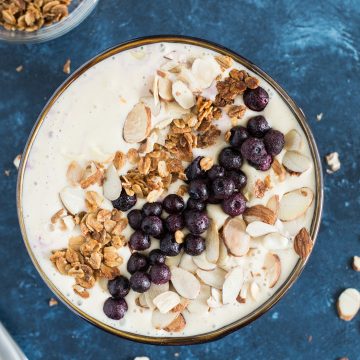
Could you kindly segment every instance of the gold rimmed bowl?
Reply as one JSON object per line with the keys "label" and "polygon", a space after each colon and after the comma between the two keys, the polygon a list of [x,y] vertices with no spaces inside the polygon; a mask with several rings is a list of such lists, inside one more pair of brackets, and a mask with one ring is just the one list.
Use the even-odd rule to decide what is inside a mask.
{"label": "gold rimmed bowl", "polygon": [[23,196],[22,198],[24,176],[30,151],[40,128],[46,116],[53,105],[67,88],[85,72],[98,63],[123,51],[145,45],[163,42],[173,42],[199,46],[233,58],[237,62],[248,68],[271,85],[290,109],[301,127],[307,139],[314,165],[315,177],[315,207],[310,230],[310,234],[315,243],[319,228],[322,213],[323,197],[323,184],[321,162],[314,138],[302,111],[282,88],[268,75],[251,62],[234,52],[214,43],[197,38],[169,35],[171,36],[157,36],[141,38],[126,42],[107,50],[89,61],[75,72],[58,88],[44,108],[37,121],[30,135],[24,150],[19,170],[17,189],[17,204],[18,214],[22,235],[28,252],[37,270],[45,282],[61,301],[77,314],[93,324],[111,333],[127,339],[152,344],[180,345],[200,343],[217,339],[230,333],[250,323],[266,312],[279,301],[299,277],[309,257],[305,259],[299,259],[291,273],[279,288],[271,297],[252,312],[230,324],[209,332],[197,335],[182,337],[157,337],[141,335],[120,330],[103,323],[86,313],[70,301],[53,283],[41,267],[30,245],[24,222],[23,205]]}

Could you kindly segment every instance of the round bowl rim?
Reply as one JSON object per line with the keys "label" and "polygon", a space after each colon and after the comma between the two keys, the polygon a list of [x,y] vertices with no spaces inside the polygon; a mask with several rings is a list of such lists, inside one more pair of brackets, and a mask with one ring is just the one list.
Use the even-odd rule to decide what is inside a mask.
{"label": "round bowl rim", "polygon": [[248,68],[273,86],[292,111],[303,130],[306,136],[314,163],[316,186],[314,218],[311,225],[310,234],[315,244],[320,225],[323,205],[323,181],[321,161],[314,137],[308,125],[303,112],[279,84],[272,79],[269,75],[247,59],[233,51],[208,40],[192,37],[176,35],[155,35],[133,39],[114,46],[102,52],[91,59],[78,69],[58,87],[42,110],[29,136],[24,150],[19,168],[17,183],[17,211],[22,235],[26,248],[33,263],[43,280],[53,293],[72,311],[89,322],[102,329],[118,336],[131,340],[148,344],[169,345],[179,345],[196,344],[216,340],[247,325],[268,311],[280,300],[299,277],[309,258],[300,259],[286,280],[280,287],[268,300],[246,316],[223,327],[203,334],[183,337],[157,337],[141,335],[116,329],[103,323],[88,315],[69,301],[56,287],[46,275],[40,266],[32,250],[27,237],[22,210],[22,190],[25,167],[32,145],[48,111],[59,96],[84,72],[97,63],[122,51],[144,45],[161,42],[176,42],[200,46],[217,52],[221,54],[230,56],[236,61]]}

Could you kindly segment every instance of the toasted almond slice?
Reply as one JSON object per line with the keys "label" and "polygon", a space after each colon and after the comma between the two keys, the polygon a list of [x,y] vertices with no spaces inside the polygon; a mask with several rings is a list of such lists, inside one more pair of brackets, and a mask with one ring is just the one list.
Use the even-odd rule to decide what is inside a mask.
{"label": "toasted almond slice", "polygon": [[137,299],[136,297],[135,303],[140,307],[145,308],[149,308],[149,307],[146,301],[145,294],[146,293],[142,293]]}
{"label": "toasted almond slice", "polygon": [[345,290],[344,290],[339,297],[337,302],[337,306],[338,314],[341,319],[346,321],[350,321],[355,317],[358,312],[360,308],[360,295],[359,291],[353,288],[349,288]]}
{"label": "toasted almond slice", "polygon": [[73,215],[75,215],[80,212],[86,210],[85,203],[85,193],[83,189],[79,187],[73,187],[67,186],[60,191],[59,195],[62,202],[67,211]]}
{"label": "toasted almond slice", "polygon": [[206,284],[213,287],[218,289],[222,289],[223,284],[225,280],[225,278],[226,272],[222,269],[218,268],[214,268],[216,269],[210,271],[206,271],[199,268],[196,272],[197,276]]}
{"label": "toasted almond slice", "polygon": [[172,83],[168,78],[160,77],[158,81],[159,95],[164,101],[169,101],[169,102],[174,100],[174,98],[172,94]]}
{"label": "toasted almond slice", "polygon": [[247,226],[246,231],[250,236],[255,238],[258,237],[266,235],[270,233],[273,233],[278,231],[278,230],[275,226],[259,221],[254,221]]}
{"label": "toasted almond slice", "polygon": [[295,237],[294,242],[294,249],[296,253],[300,256],[300,258],[304,259],[309,255],[311,251],[313,246],[313,242],[306,228],[302,228]]}
{"label": "toasted almond slice", "polygon": [[309,158],[299,152],[295,151],[287,151],[284,156],[282,160],[282,163],[286,170],[290,173],[296,174],[300,174],[308,170],[311,166],[311,162]]}
{"label": "toasted almond slice", "polygon": [[197,84],[203,89],[210,87],[215,78],[221,73],[221,69],[219,65],[215,59],[210,56],[202,58],[198,58],[194,60],[191,71],[196,79]]}
{"label": "toasted almond slice", "polygon": [[166,119],[165,119],[157,123],[154,127],[154,128],[159,129],[163,129],[167,127],[172,123],[173,119],[174,118],[168,118]]}
{"label": "toasted almond slice", "polygon": [[215,269],[217,265],[214,263],[209,262],[206,256],[206,254],[204,251],[203,253],[197,256],[193,256],[193,261],[195,265],[201,269],[206,270],[211,270]]}
{"label": "toasted almond slice", "polygon": [[280,201],[279,215],[279,219],[283,221],[290,221],[295,219],[299,217],[304,214],[313,202],[314,194],[310,188],[304,187],[285,193]]}
{"label": "toasted almond slice", "polygon": [[187,307],[190,301],[189,299],[184,298],[180,298],[180,303],[175,306],[175,307],[170,310],[173,312],[180,312],[184,311]]}
{"label": "toasted almond slice", "polygon": [[151,322],[155,329],[160,330],[164,329],[170,325],[179,315],[179,313],[173,312],[169,312],[165,314],[161,313],[159,310],[155,309],[152,313],[152,315]]}
{"label": "toasted almond slice", "polygon": [[196,271],[198,267],[195,264],[193,260],[193,257],[185,253],[184,253],[181,258],[181,260],[179,264],[179,267],[194,274]]}
{"label": "toasted almond slice", "polygon": [[276,195],[271,196],[268,201],[266,205],[266,207],[270,209],[275,215],[277,218],[278,214],[280,205],[280,200],[279,195],[275,194]]}
{"label": "toasted almond slice", "polygon": [[244,282],[238,296],[236,300],[240,303],[245,303],[248,295],[249,284],[248,282]]}
{"label": "toasted almond slice", "polygon": [[259,297],[261,288],[260,288],[259,284],[255,281],[252,281],[250,284],[249,288],[250,294],[254,301],[257,301]]}
{"label": "toasted almond slice", "polygon": [[189,109],[185,109],[181,107],[178,103],[174,101],[175,102],[165,102],[164,104],[167,116],[172,119],[179,117],[180,117],[183,115],[189,114]]}
{"label": "toasted almond slice", "polygon": [[226,275],[225,280],[223,284],[222,292],[223,304],[227,304],[235,302],[238,295],[242,287],[244,280],[244,273],[242,268],[240,267],[235,267]]}
{"label": "toasted almond slice", "polygon": [[180,72],[177,76],[178,80],[183,81],[189,88],[192,92],[200,92],[201,90],[201,88],[197,81],[197,79],[194,75],[191,70],[186,67],[182,65],[180,68]]}
{"label": "toasted almond slice", "polygon": [[200,289],[200,283],[196,277],[191,273],[181,268],[177,267],[171,267],[171,281],[175,289],[179,294],[185,298],[190,299],[195,299],[199,295]]}
{"label": "toasted almond slice", "polygon": [[211,296],[207,299],[207,303],[210,308],[217,308],[222,306],[223,305],[222,300],[222,293],[219,289],[213,288],[211,288]]}
{"label": "toasted almond slice", "polygon": [[146,301],[147,304],[150,309],[155,309],[156,307],[154,303],[153,304],[153,299],[155,298],[162,293],[168,291],[169,289],[169,283],[162,284],[158,285],[152,283],[149,290],[145,293],[145,297]]}
{"label": "toasted almond slice", "polygon": [[209,305],[208,305],[206,300],[201,299],[197,299],[193,300],[190,300],[189,305],[188,303],[187,309],[190,313],[197,314],[205,314],[207,313],[209,309]]}
{"label": "toasted almond slice", "polygon": [[182,253],[177,254],[179,255],[173,256],[167,256],[166,259],[166,265],[170,267],[175,267],[179,266],[182,257]]}
{"label": "toasted almond slice", "polygon": [[195,105],[195,98],[192,92],[191,91],[184,82],[183,82],[179,80],[172,84],[172,94],[178,104],[185,109],[189,109],[193,106]]}
{"label": "toasted almond slice", "polygon": [[285,149],[290,150],[296,151],[300,151],[302,147],[303,144],[302,137],[298,131],[294,129],[292,130],[290,130],[285,136]]}
{"label": "toasted almond slice", "polygon": [[68,183],[73,186],[75,186],[80,183],[81,180],[83,175],[83,170],[82,168],[77,161],[73,161],[69,164],[66,175]]}
{"label": "toasted almond slice", "polygon": [[181,300],[179,295],[176,293],[172,291],[167,291],[160,294],[153,299],[153,304],[158,308],[161,313],[166,313],[168,312],[180,303]]}
{"label": "toasted almond slice", "polygon": [[14,158],[13,163],[16,169],[18,169],[20,165],[21,159],[21,154],[19,154]]}
{"label": "toasted almond slice", "polygon": [[153,82],[152,91],[155,107],[160,101],[159,96],[159,92],[158,88],[159,78],[158,74],[155,74]]}
{"label": "toasted almond slice", "polygon": [[151,110],[151,114],[154,116],[160,115],[159,114],[161,110],[161,102],[159,102],[155,105],[154,97],[152,96],[147,96],[140,98],[140,102],[141,102]]}
{"label": "toasted almond slice", "polygon": [[122,186],[120,178],[114,165],[109,165],[105,173],[105,179],[103,185],[103,189],[104,195],[108,200],[112,201],[117,199],[120,195],[122,188]]}
{"label": "toasted almond slice", "polygon": [[287,238],[279,233],[270,233],[266,235],[265,235],[263,239],[262,240],[262,244],[266,249],[271,250],[283,250],[289,248],[290,243],[288,238]]}
{"label": "toasted almond slice", "polygon": [[128,114],[125,121],[123,129],[123,136],[125,141],[129,143],[138,143],[146,139],[150,132],[151,128],[151,112],[150,108],[146,106],[142,102],[136,104],[133,108]]}
{"label": "toasted almond slice", "polygon": [[254,205],[256,206],[248,207],[243,214],[243,217],[246,222],[249,223],[256,221],[260,221],[269,224],[273,225],[274,224],[276,220],[276,216],[274,212],[270,209],[269,208],[262,205]]}
{"label": "toasted almond slice", "polygon": [[219,267],[223,268],[227,264],[229,257],[228,250],[224,242],[222,232],[220,232],[219,257],[217,263]]}
{"label": "toasted almond slice", "polygon": [[223,240],[230,253],[236,256],[241,256],[245,255],[248,251],[250,246],[250,239],[249,235],[245,232],[246,226],[244,222],[241,217],[236,217],[232,218],[228,218],[225,223],[222,229],[222,234]]}
{"label": "toasted almond slice", "polygon": [[170,332],[179,332],[183,330],[186,324],[186,322],[184,316],[181,314],[179,314],[179,316],[175,318],[175,320],[171,322],[168,326],[164,328],[165,331]]}
{"label": "toasted almond slice", "polygon": [[63,223],[65,226],[67,231],[72,231],[74,229],[75,225],[75,224],[73,216],[69,215],[62,218]]}
{"label": "toasted almond slice", "polygon": [[359,256],[355,256],[353,257],[352,266],[355,271],[360,271],[360,258]]}
{"label": "toasted almond slice", "polygon": [[209,229],[208,230],[206,236],[206,256],[208,261],[214,263],[216,263],[219,257],[219,249],[220,245],[219,232],[218,228],[214,220],[211,220]]}
{"label": "toasted almond slice", "polygon": [[281,274],[281,261],[278,255],[272,253],[268,253],[265,257],[264,264],[264,268],[266,272],[266,278],[268,282],[268,286],[269,288],[273,288],[275,286],[279,279]]}

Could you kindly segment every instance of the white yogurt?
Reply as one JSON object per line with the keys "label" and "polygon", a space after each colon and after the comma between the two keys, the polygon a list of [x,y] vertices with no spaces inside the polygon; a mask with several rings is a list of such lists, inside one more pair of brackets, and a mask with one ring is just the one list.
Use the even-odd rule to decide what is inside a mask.
{"label": "white yogurt", "polygon": [[[49,259],[51,250],[66,247],[69,238],[73,233],[58,230],[49,231],[49,217],[62,207],[58,194],[66,184],[66,170],[70,160],[84,161],[103,157],[118,150],[126,152],[131,146],[123,141],[122,134],[123,123],[127,114],[140,97],[148,95],[152,77],[159,65],[164,62],[163,55],[175,50],[188,56],[197,57],[207,54],[215,55],[212,51],[195,46],[170,43],[159,43],[145,46],[141,49],[125,51],[102,61],[89,69],[67,88],[51,108],[39,130],[31,149],[26,167],[23,188],[23,211],[26,230],[31,248],[39,264],[52,283],[79,309],[101,322],[117,329],[144,335],[159,336],[189,336],[207,332],[220,328],[237,320],[248,314],[267,300],[281,285],[287,278],[298,261],[298,257],[293,249],[278,251],[282,266],[282,272],[280,280],[274,288],[263,291],[257,302],[249,300],[244,304],[231,304],[212,310],[205,315],[184,314],[187,324],[183,332],[171,334],[153,328],[150,321],[151,313],[136,306],[134,300],[137,294],[131,291],[127,298],[129,309],[125,317],[120,321],[111,320],[103,314],[102,307],[105,300],[109,295],[103,282],[99,282],[90,291],[90,299],[81,299],[72,290],[74,279],[57,272]],[[261,79],[261,86],[267,90],[270,95],[269,104],[262,113],[273,127],[285,133],[292,129],[298,130],[306,143],[304,133],[286,104],[269,84]],[[313,168],[299,177],[293,176],[268,191],[263,199],[252,199],[249,205],[260,203],[264,204],[271,195],[276,194],[281,195],[287,191],[306,186],[315,191],[315,176]],[[226,145],[222,139],[214,146],[208,149],[197,149],[196,153],[209,155],[216,158],[218,152]],[[304,226],[310,228],[314,210],[313,205],[295,226],[297,230]],[[226,216],[218,206],[209,206],[210,214],[221,226]],[[250,181],[267,175],[245,164],[243,168]],[[230,119],[224,119],[217,122],[223,133],[231,127]],[[246,124],[247,119],[259,113],[247,110],[245,117],[239,123]],[[122,248],[119,253],[126,259],[130,254],[128,248]],[[311,158],[309,146],[305,143],[303,153]],[[215,94],[213,87],[205,93],[212,98]],[[126,274],[125,261],[120,270]],[[153,122],[159,121],[165,116],[161,114]],[[244,69],[240,64],[234,64],[237,69]],[[128,228],[125,234],[131,234]]]}

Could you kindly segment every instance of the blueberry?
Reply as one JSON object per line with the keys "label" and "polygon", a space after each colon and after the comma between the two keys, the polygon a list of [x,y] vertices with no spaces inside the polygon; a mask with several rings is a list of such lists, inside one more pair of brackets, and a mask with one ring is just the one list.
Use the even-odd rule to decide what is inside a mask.
{"label": "blueberry", "polygon": [[258,170],[262,171],[266,171],[270,169],[272,163],[272,159],[273,160],[271,155],[266,155],[256,163],[249,162],[250,164],[251,165]]}
{"label": "blueberry", "polygon": [[130,285],[129,281],[126,277],[122,276],[118,276],[112,280],[109,280],[107,285],[109,293],[110,293],[113,298],[123,298],[128,294],[130,289]]}
{"label": "blueberry", "polygon": [[190,182],[188,190],[189,196],[195,200],[205,201],[208,197],[208,190],[206,181],[202,179],[195,179],[197,180],[193,180]]}
{"label": "blueberry", "polygon": [[205,249],[205,239],[200,236],[191,234],[187,234],[184,240],[184,252],[192,256],[196,256],[201,254]]}
{"label": "blueberry", "polygon": [[146,216],[143,220],[141,224],[141,229],[144,233],[149,235],[152,236],[158,236],[162,234],[163,232],[163,224],[161,219],[157,216],[152,215],[150,216]]}
{"label": "blueberry", "polygon": [[140,229],[143,216],[142,211],[137,209],[132,209],[127,215],[128,221],[130,226],[135,230],[136,230]]}
{"label": "blueberry", "polygon": [[182,246],[182,244],[177,243],[175,240],[174,234],[170,233],[167,233],[160,241],[160,249],[164,252],[166,256],[175,256],[179,254],[181,250]]}
{"label": "blueberry", "polygon": [[285,143],[284,136],[280,131],[271,129],[266,134],[264,138],[264,143],[267,151],[269,155],[275,156],[279,154],[282,150],[284,146]]}
{"label": "blueberry", "polygon": [[115,320],[119,320],[123,318],[128,308],[126,301],[122,298],[116,299],[109,297],[104,303],[103,307],[103,311],[107,317],[112,319]]}
{"label": "blueberry", "polygon": [[230,131],[230,140],[229,138],[230,145],[236,148],[240,149],[240,148],[242,144],[249,136],[248,130],[245,127],[241,126],[234,126]]}
{"label": "blueberry", "polygon": [[269,101],[269,96],[267,92],[262,87],[258,87],[255,89],[249,89],[249,88],[244,92],[243,97],[244,102],[246,106],[252,110],[257,111],[262,111],[267,105]]}
{"label": "blueberry", "polygon": [[232,195],[235,189],[235,185],[233,180],[229,178],[225,177],[223,178],[218,178],[213,181],[211,185],[212,194],[213,194],[215,198],[219,199],[223,199],[227,198],[231,195]]}
{"label": "blueberry", "polygon": [[260,161],[267,155],[264,143],[262,139],[252,138],[248,138],[243,144],[241,148],[241,152],[244,158],[249,161],[256,164]]}
{"label": "blueberry", "polygon": [[188,181],[195,180],[193,179],[201,178],[205,177],[205,171],[201,169],[200,162],[203,157],[201,156],[199,156],[195,158],[185,170],[185,174],[187,178]]}
{"label": "blueberry", "polygon": [[156,264],[151,267],[150,272],[150,276],[152,283],[156,284],[157,285],[164,284],[170,281],[171,275],[171,274],[170,270],[168,266],[164,264]]}
{"label": "blueberry", "polygon": [[215,178],[222,177],[225,175],[225,168],[220,165],[217,164],[213,165],[211,169],[207,171],[207,176],[210,180],[214,180]]}
{"label": "blueberry", "polygon": [[117,209],[117,210],[126,211],[127,211],[135,205],[137,201],[137,199],[136,195],[130,196],[124,191],[126,190],[122,190],[121,194],[120,194],[119,198],[113,201],[112,202],[113,207]]}
{"label": "blueberry", "polygon": [[270,126],[264,116],[259,115],[252,118],[248,121],[247,126],[248,132],[254,137],[260,138],[264,137],[267,132],[271,129]]}
{"label": "blueberry", "polygon": [[194,234],[198,235],[202,233],[207,230],[210,224],[209,218],[208,217],[205,212],[198,211],[194,210],[186,211],[186,212],[184,216],[186,226],[191,233]]}
{"label": "blueberry", "polygon": [[185,225],[183,217],[181,214],[170,214],[165,220],[165,225],[168,230],[169,231],[174,233],[175,232],[184,228]]}
{"label": "blueberry", "polygon": [[153,203],[145,203],[142,209],[143,212],[145,216],[155,215],[156,216],[160,216],[162,212],[162,204],[159,202],[155,202]]}
{"label": "blueberry", "polygon": [[227,147],[229,148],[225,148],[220,152],[219,157],[219,161],[220,165],[224,167],[227,170],[238,170],[241,168],[243,161],[241,153],[237,150],[233,148]]}
{"label": "blueberry", "polygon": [[164,264],[166,259],[166,254],[165,256],[164,252],[159,249],[155,249],[151,251],[150,252],[148,256],[151,265],[160,264]]}
{"label": "blueberry", "polygon": [[146,234],[144,233],[140,230],[136,230],[130,237],[129,241],[129,245],[131,249],[141,251],[149,248],[151,244],[150,237]]}
{"label": "blueberry", "polygon": [[184,208],[184,200],[179,196],[175,194],[170,194],[166,196],[163,201],[163,206],[164,210],[168,212],[170,214],[176,213],[180,213]]}
{"label": "blueberry", "polygon": [[150,277],[146,272],[138,271],[131,275],[130,280],[130,288],[136,292],[143,293],[147,291],[150,287],[151,286],[151,282]]}
{"label": "blueberry", "polygon": [[189,198],[187,202],[186,210],[196,210],[201,211],[205,210],[206,206],[206,203],[198,200],[195,200],[191,198]]}
{"label": "blueberry", "polygon": [[241,214],[245,211],[246,205],[246,200],[243,195],[239,193],[236,193],[224,200],[223,200],[222,204],[222,208],[224,212],[232,217],[237,216]]}
{"label": "blueberry", "polygon": [[226,177],[233,180],[235,186],[235,190],[239,191],[245,187],[247,183],[247,177],[244,172],[243,172],[240,170],[236,171],[233,170],[226,172]]}
{"label": "blueberry", "polygon": [[140,253],[137,252],[133,252],[127,262],[127,271],[131,274],[132,274],[138,271],[145,271],[147,270],[149,266],[149,262],[148,258],[144,255]]}

